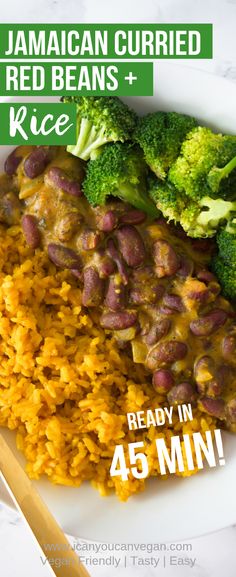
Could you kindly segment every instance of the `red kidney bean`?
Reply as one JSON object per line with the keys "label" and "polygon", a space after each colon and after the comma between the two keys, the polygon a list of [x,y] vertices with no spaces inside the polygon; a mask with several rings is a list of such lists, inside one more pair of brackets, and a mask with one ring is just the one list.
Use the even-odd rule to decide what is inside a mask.
{"label": "red kidney bean", "polygon": [[149,331],[146,335],[144,341],[150,346],[154,345],[155,344],[162,338],[167,335],[170,329],[171,325],[171,321],[168,319],[159,319],[159,321],[158,322],[154,322]]}
{"label": "red kidney bean", "polygon": [[215,397],[221,394],[224,387],[228,380],[230,375],[229,367],[222,365],[217,368],[214,360],[212,357],[205,355],[198,360],[195,365],[194,370],[194,374],[197,385],[197,389],[201,395],[206,395],[211,397]]}
{"label": "red kidney bean", "polygon": [[201,270],[197,273],[197,277],[200,281],[205,283],[208,287],[208,288],[204,294],[203,292],[202,299],[203,300],[207,300],[207,297],[211,297],[211,293],[212,294],[217,296],[220,292],[221,288],[214,274],[209,271],[205,270]]}
{"label": "red kidney bean", "polygon": [[179,267],[177,273],[177,275],[182,277],[185,278],[189,276],[192,276],[194,268],[194,264],[192,260],[189,258],[185,256],[181,256],[179,259]]}
{"label": "red kidney bean", "polygon": [[206,394],[213,398],[218,397],[222,392],[222,385],[219,381],[215,380],[214,380],[210,382],[207,387],[205,393]]}
{"label": "red kidney bean", "polygon": [[118,215],[115,210],[110,210],[100,217],[97,223],[97,225],[98,229],[104,232],[110,232],[115,229],[118,223]]}
{"label": "red kidney bean", "polygon": [[126,212],[122,215],[121,216],[119,220],[121,224],[130,224],[137,225],[142,223],[146,220],[147,216],[147,214],[142,211],[137,209],[134,209],[127,212]]}
{"label": "red kidney bean", "polygon": [[80,184],[77,180],[71,179],[68,176],[61,168],[54,166],[48,170],[46,177],[49,183],[61,189],[65,192],[73,196],[80,197],[82,196],[82,193]]}
{"label": "red kidney bean", "polygon": [[224,325],[228,317],[228,313],[222,309],[215,309],[200,318],[191,322],[190,325],[190,329],[193,334],[197,336],[208,336],[217,331],[220,327]]}
{"label": "red kidney bean", "polygon": [[211,294],[209,290],[206,288],[202,290],[195,290],[189,291],[187,296],[188,296],[189,299],[196,301],[201,304],[206,304],[209,300],[211,298]]}
{"label": "red kidney bean", "polygon": [[82,304],[86,307],[91,307],[98,306],[101,302],[103,298],[104,290],[104,280],[100,279],[99,275],[97,271],[94,267],[91,266],[84,269],[83,277],[84,285],[82,293]]}
{"label": "red kidney bean", "polygon": [[144,243],[142,238],[136,228],[131,225],[122,225],[115,233],[118,243],[119,249],[124,259],[128,266],[135,268],[141,265],[145,259],[146,253]]}
{"label": "red kidney bean", "polygon": [[203,355],[195,364],[194,369],[194,375],[197,385],[198,390],[201,394],[205,394],[207,385],[211,382],[214,377],[215,373],[215,362],[212,357],[207,355]]}
{"label": "red kidney bean", "polygon": [[169,392],[167,396],[169,404],[170,403],[171,404],[180,403],[178,404],[185,403],[190,403],[195,401],[196,399],[196,392],[192,384],[188,383],[189,382],[184,382],[174,386]]}
{"label": "red kidney bean", "polygon": [[228,335],[223,339],[222,346],[222,354],[225,360],[230,363],[232,364],[236,364],[236,336],[232,335]]}
{"label": "red kidney bean", "polygon": [[217,280],[214,274],[207,270],[203,270],[205,269],[201,270],[196,275],[199,280],[208,284],[213,281],[217,281]]}
{"label": "red kidney bean", "polygon": [[172,309],[166,306],[162,305],[158,310],[159,313],[165,316],[171,316],[173,315],[175,311]]}
{"label": "red kidney bean", "polygon": [[122,281],[125,285],[127,285],[129,281],[129,276],[127,272],[125,264],[122,257],[117,249],[113,240],[114,239],[109,239],[107,243],[107,251],[109,255],[113,260],[116,264],[118,270],[120,274]]}
{"label": "red kidney bean", "polygon": [[13,176],[16,172],[18,167],[22,160],[22,156],[19,154],[18,156],[17,152],[19,151],[20,147],[18,147],[14,149],[7,158],[4,165],[4,169],[6,173],[9,176]]}
{"label": "red kidney bean", "polygon": [[174,383],[174,378],[173,374],[170,370],[164,369],[159,369],[154,372],[152,380],[153,386],[156,391],[161,394],[163,394],[168,393],[171,388],[173,387]]}
{"label": "red kidney bean", "polygon": [[70,269],[70,271],[73,275],[74,276],[82,282],[83,280],[83,274],[82,270],[74,269]]}
{"label": "red kidney bean", "polygon": [[120,330],[129,328],[132,326],[134,326],[137,320],[137,313],[133,311],[124,311],[120,312],[111,312],[103,313],[100,320],[102,327],[106,329],[115,330]]}
{"label": "red kidney bean", "polygon": [[130,294],[130,301],[136,304],[144,304],[155,303],[161,299],[165,291],[165,287],[153,276],[153,268],[150,266],[146,266],[139,268],[132,271],[131,281],[130,283],[131,287]]}
{"label": "red kidney bean", "polygon": [[147,356],[146,363],[147,367],[151,370],[155,370],[161,365],[169,365],[174,363],[179,360],[183,359],[187,354],[187,345],[180,341],[171,340],[159,344],[153,347],[149,352]]}
{"label": "red kidney bean", "polygon": [[174,310],[174,311],[183,312],[185,311],[185,308],[182,300],[180,296],[172,294],[168,294],[168,293],[164,295],[163,302],[167,307]]}
{"label": "red kidney bean", "polygon": [[155,268],[157,277],[160,278],[167,276],[172,276],[176,273],[180,265],[178,257],[175,252],[172,246],[165,240],[160,239],[155,242],[153,246],[153,254],[156,267]]}
{"label": "red kidney bean", "polygon": [[231,376],[231,371],[230,367],[225,365],[221,365],[216,369],[214,382],[210,385],[208,393],[210,397],[211,395],[211,391],[213,396],[218,396],[223,390],[227,384]]}
{"label": "red kidney bean", "polygon": [[87,251],[96,249],[97,248],[101,241],[102,237],[100,232],[95,230],[90,229],[86,229],[83,233],[81,238],[83,250]]}
{"label": "red kidney bean", "polygon": [[134,304],[143,304],[156,303],[163,296],[165,289],[163,286],[156,282],[152,279],[146,279],[146,283],[138,283],[133,287],[131,287],[130,294],[130,301]]}
{"label": "red kidney bean", "polygon": [[157,284],[155,283],[154,283],[152,288],[154,296],[154,302],[156,302],[160,300],[163,296],[165,291],[165,287],[158,282]]}
{"label": "red kidney bean", "polygon": [[24,172],[28,178],[32,179],[38,176],[43,173],[47,165],[52,159],[52,148],[48,147],[39,146],[34,149],[29,156],[25,159],[24,164]]}
{"label": "red kidney bean", "polygon": [[108,286],[106,295],[104,303],[107,307],[114,311],[117,311],[123,309],[125,305],[125,287],[117,278],[117,276],[113,277],[111,277],[108,282]]}
{"label": "red kidney bean", "polygon": [[227,402],[226,409],[227,420],[228,420],[230,424],[235,424],[236,422],[236,398],[234,398]]}
{"label": "red kidney bean", "polygon": [[215,417],[219,419],[224,419],[225,415],[225,403],[223,399],[219,398],[215,399],[215,398],[206,397],[202,397],[199,402],[200,408],[202,408],[210,415]]}
{"label": "red kidney bean", "polygon": [[105,255],[102,259],[101,257],[99,264],[98,262],[98,267],[99,273],[102,278],[107,278],[115,272],[116,268],[116,266],[114,262],[110,257]]}
{"label": "red kidney bean", "polygon": [[80,270],[82,266],[81,260],[79,256],[75,251],[64,246],[59,244],[53,243],[49,243],[48,248],[48,253],[49,257],[55,265],[61,268],[66,269],[71,269]]}
{"label": "red kidney bean", "polygon": [[0,222],[8,225],[9,226],[16,224],[18,224],[21,216],[22,208],[21,204],[18,198],[14,192],[10,191],[0,196]]}
{"label": "red kidney bean", "polygon": [[35,249],[39,247],[41,238],[40,237],[40,232],[38,228],[38,224],[36,219],[33,215],[27,214],[25,214],[22,218],[22,226],[25,238],[28,245],[33,249]]}
{"label": "red kidney bean", "polygon": [[186,296],[190,299],[196,301],[198,301],[201,305],[202,303],[204,304],[208,302],[210,296],[211,300],[212,298],[210,291],[207,287],[205,283],[195,278],[192,278],[190,283],[188,284],[190,285],[187,292]]}
{"label": "red kidney bean", "polygon": [[132,304],[138,305],[139,304],[143,304],[146,302],[146,298],[145,295],[140,287],[135,287],[130,290],[129,297],[129,302]]}

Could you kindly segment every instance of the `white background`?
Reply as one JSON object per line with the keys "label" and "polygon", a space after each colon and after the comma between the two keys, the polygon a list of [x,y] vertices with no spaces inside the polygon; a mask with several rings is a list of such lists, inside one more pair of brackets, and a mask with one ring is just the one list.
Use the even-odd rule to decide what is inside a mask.
{"label": "white background", "polygon": [[[225,76],[236,82],[236,0],[47,0],[1,0],[1,22],[157,22],[209,22],[214,24],[214,60],[183,61],[183,66],[193,66],[221,76]],[[109,568],[87,567],[92,577],[181,577],[221,577],[225,574],[229,577],[234,577],[236,572],[236,527],[230,527],[221,532],[206,536],[192,541],[192,552],[184,552],[174,553],[178,558],[191,557],[196,559],[194,568],[174,566],[163,569],[158,566],[157,569],[149,568]],[[41,564],[40,555],[31,535],[18,514],[0,504],[0,577],[49,577],[52,572]],[[221,508],[220,496],[215,508]],[[201,508],[201,494],[196,496]],[[203,511],[203,515],[207,515],[207,511]]]}

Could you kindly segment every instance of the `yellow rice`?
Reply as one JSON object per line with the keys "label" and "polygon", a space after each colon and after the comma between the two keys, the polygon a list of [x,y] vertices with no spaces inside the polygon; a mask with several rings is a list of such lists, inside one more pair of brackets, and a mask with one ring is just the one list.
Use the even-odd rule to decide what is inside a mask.
{"label": "yellow rice", "polygon": [[[122,443],[126,449],[128,443],[143,440],[148,458],[150,476],[159,476],[159,470],[154,441],[159,436],[164,436],[167,444],[173,434],[189,433],[214,428],[214,420],[194,409],[194,420],[184,424],[179,423],[176,415],[174,425],[138,431],[128,431],[126,413],[165,406],[165,399],[155,392],[142,365],[135,365],[126,353],[119,351],[114,340],[99,327],[95,313],[89,313],[81,307],[81,292],[71,274],[66,271],[58,271],[41,250],[32,252],[25,244],[20,227],[0,228],[0,425],[17,430],[17,446],[25,455],[27,462],[26,470],[31,478],[37,479],[44,474],[54,483],[77,486],[84,480],[90,480],[103,496],[113,489],[121,500],[125,500],[132,494],[145,488],[145,481],[132,478],[124,482],[118,477],[111,477],[109,472],[115,445]],[[182,475],[187,476],[191,473],[186,470]]]}

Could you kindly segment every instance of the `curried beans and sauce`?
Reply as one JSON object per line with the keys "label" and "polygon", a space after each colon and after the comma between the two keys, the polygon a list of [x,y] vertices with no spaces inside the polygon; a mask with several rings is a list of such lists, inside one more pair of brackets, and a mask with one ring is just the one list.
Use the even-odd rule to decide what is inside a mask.
{"label": "curried beans and sauce", "polygon": [[161,394],[166,395],[170,404],[186,402],[197,403],[202,410],[218,418],[229,429],[236,432],[236,334],[235,313],[232,305],[221,296],[219,283],[208,268],[214,246],[212,241],[192,240],[181,231],[169,225],[162,218],[151,223],[145,213],[120,201],[112,200],[103,207],[91,207],[82,194],[82,184],[85,168],[83,162],[69,154],[62,147],[19,147],[6,159],[5,172],[0,178],[0,222],[10,226],[21,221],[26,241],[32,249],[43,248],[57,267],[69,269],[81,285],[83,306],[97,308],[101,326],[114,334],[121,348],[130,348],[135,362],[144,364],[152,376],[153,387]]}

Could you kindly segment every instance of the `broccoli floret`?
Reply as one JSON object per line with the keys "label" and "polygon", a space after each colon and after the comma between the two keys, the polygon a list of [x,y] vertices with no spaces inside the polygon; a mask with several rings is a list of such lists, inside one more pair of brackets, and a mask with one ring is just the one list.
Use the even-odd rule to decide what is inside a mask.
{"label": "broccoli floret", "polygon": [[76,144],[67,146],[67,151],[76,156],[86,161],[97,156],[101,151],[103,146],[108,143],[120,141],[123,142],[130,139],[137,121],[137,114],[116,97],[64,97],[62,102],[69,102],[76,103],[77,115],[77,122],[76,126],[77,134],[77,140]]}
{"label": "broccoli floret", "polygon": [[149,181],[150,183],[149,194],[156,204],[157,207],[168,221],[173,221],[181,224],[187,235],[195,238],[202,237],[211,237],[215,235],[220,225],[230,220],[236,212],[236,202],[231,202],[220,199],[215,199],[208,197],[204,197],[196,202],[183,193],[178,191],[169,181],[163,182],[153,177]]}
{"label": "broccoli floret", "polygon": [[186,136],[197,124],[195,119],[186,115],[173,112],[158,112],[151,113],[144,117],[139,119],[133,137],[143,150],[145,159],[150,168],[159,178],[164,180],[170,167],[176,159],[180,151],[181,145]]}
{"label": "broccoli floret", "polygon": [[233,266],[225,263],[224,259],[218,255],[213,258],[211,267],[213,271],[217,277],[222,288],[222,292],[225,297],[231,300],[236,301],[236,265]]}
{"label": "broccoli floret", "polygon": [[213,260],[212,265],[212,269],[215,273],[222,287],[223,294],[228,298],[232,300],[236,300],[236,219],[234,219],[228,223],[225,229],[219,231],[216,238],[218,247],[218,255]]}
{"label": "broccoli floret", "polygon": [[220,226],[228,220],[236,210],[236,202],[229,202],[222,199],[213,199],[209,197],[204,197],[197,203],[188,199],[187,207],[181,215],[180,223],[188,235],[194,237],[211,237],[215,235]]}
{"label": "broccoli floret", "polygon": [[232,222],[232,227],[229,225],[224,229],[219,232],[217,236],[217,243],[220,255],[226,264],[236,266],[236,230],[234,227]]}
{"label": "broccoli floret", "polygon": [[196,200],[205,196],[216,197],[219,192],[221,197],[232,198],[236,196],[236,170],[232,174],[232,179],[229,175],[236,166],[236,136],[218,134],[214,134],[209,128],[203,127],[196,127],[187,136],[181,147],[181,153],[171,167],[169,171],[168,177],[170,181],[179,191],[183,192],[188,196]]}
{"label": "broccoli floret", "polygon": [[147,193],[147,186],[146,182],[147,172],[147,167],[143,158],[142,151],[136,145],[116,143],[107,145],[98,157],[88,163],[86,175],[83,185],[83,191],[91,205],[104,205],[107,198],[111,195],[117,197],[146,212],[151,217],[156,218],[159,214],[159,212]]}
{"label": "broccoli floret", "polygon": [[213,192],[218,192],[220,187],[221,183],[222,180],[228,178],[231,173],[236,167],[236,156],[235,155],[223,168],[213,167],[209,172],[207,180],[208,184]]}
{"label": "broccoli floret", "polygon": [[149,178],[149,194],[155,203],[157,207],[162,213],[169,223],[169,221],[180,222],[181,214],[184,209],[186,205],[186,200],[185,196],[178,192],[175,187],[166,181],[164,182],[158,179],[154,175]]}

